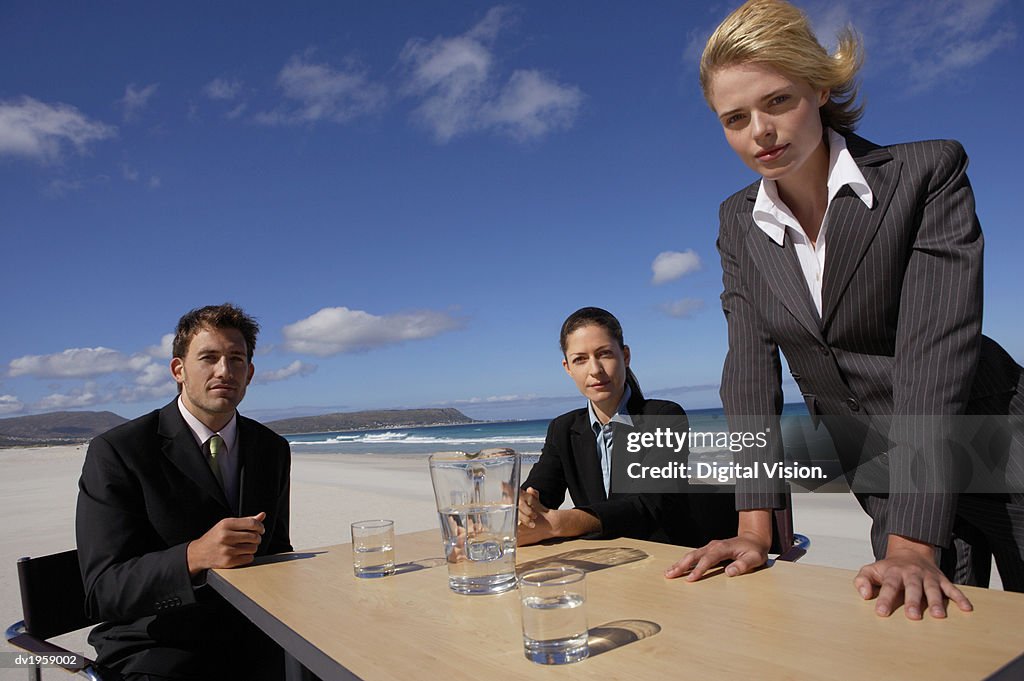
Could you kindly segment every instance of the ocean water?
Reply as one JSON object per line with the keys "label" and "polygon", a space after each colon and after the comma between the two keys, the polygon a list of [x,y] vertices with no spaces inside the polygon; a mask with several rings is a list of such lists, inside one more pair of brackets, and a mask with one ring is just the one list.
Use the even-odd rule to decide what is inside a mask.
{"label": "ocean water", "polygon": [[[445,451],[474,451],[496,447],[510,447],[527,456],[540,456],[550,418],[521,421],[486,422],[449,426],[438,426],[371,430],[354,432],[333,432],[285,436],[296,453],[395,454],[414,455]],[[721,409],[688,410],[691,430],[703,432],[726,432],[725,416]]]}
{"label": "ocean water", "polygon": [[412,455],[446,451],[466,451],[473,452],[488,448],[510,447],[525,455],[539,455],[542,448],[549,419],[527,421],[487,422],[450,426],[438,426],[350,432],[335,432],[286,436],[295,453],[393,454]]}

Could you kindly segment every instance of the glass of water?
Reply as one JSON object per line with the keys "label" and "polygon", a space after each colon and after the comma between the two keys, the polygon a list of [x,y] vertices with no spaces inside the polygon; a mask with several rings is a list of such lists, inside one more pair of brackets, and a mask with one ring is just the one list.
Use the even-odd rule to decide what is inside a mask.
{"label": "glass of water", "polygon": [[585,607],[586,600],[585,571],[576,568],[566,567],[551,567],[531,570],[522,574],[519,578],[525,656],[532,661],[542,664],[567,664],[585,659],[589,655],[588,640],[588,628]]}
{"label": "glass of water", "polygon": [[392,520],[377,519],[352,522],[351,529],[354,573],[356,577],[367,578],[381,577],[393,574],[395,570],[394,545],[394,524]]}

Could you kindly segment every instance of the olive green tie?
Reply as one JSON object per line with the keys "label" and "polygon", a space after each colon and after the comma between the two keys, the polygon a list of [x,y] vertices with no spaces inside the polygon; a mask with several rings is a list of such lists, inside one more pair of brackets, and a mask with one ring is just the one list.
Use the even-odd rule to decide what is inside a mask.
{"label": "olive green tie", "polygon": [[219,434],[215,434],[206,442],[207,457],[208,463],[218,482],[223,489],[223,477],[218,456],[224,452],[224,440]]}

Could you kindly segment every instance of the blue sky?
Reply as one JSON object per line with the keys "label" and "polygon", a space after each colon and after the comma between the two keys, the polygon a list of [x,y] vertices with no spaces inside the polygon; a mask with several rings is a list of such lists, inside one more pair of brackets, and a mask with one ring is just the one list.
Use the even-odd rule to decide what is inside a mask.
{"label": "blue sky", "polygon": [[[229,300],[246,307],[263,325],[244,412],[261,416],[368,408],[454,406],[477,418],[551,417],[581,401],[561,368],[556,336],[563,317],[583,304],[606,307],[622,319],[636,372],[647,392],[676,399],[689,408],[714,407],[726,345],[716,241],[718,202],[755,178],[730,152],[696,82],[696,63],[703,41],[733,2],[372,2],[64,3],[8,0],[0,6],[0,223],[4,246],[0,271],[0,417],[67,409],[108,409],[133,418],[172,397],[167,337],[179,316],[192,307]],[[1013,0],[802,2],[826,44],[847,20],[864,35],[868,57],[860,87],[868,109],[858,132],[877,143],[955,137],[965,145],[987,245],[985,330],[1020,360],[1024,356],[1019,267],[1022,246],[1020,208],[1022,15]]]}

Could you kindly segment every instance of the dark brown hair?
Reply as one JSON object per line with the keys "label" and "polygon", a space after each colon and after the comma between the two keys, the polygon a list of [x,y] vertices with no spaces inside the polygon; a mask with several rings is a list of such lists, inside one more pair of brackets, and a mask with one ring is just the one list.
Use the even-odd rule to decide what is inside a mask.
{"label": "dark brown hair", "polygon": [[186,357],[191,340],[201,329],[236,329],[241,333],[246,343],[247,359],[251,363],[259,330],[259,325],[254,318],[245,313],[242,309],[229,303],[193,309],[181,317],[178,323],[172,346],[172,356],[183,359]]}
{"label": "dark brown hair", "polygon": [[[614,315],[604,309],[596,307],[585,307],[577,310],[567,317],[561,328],[559,342],[563,357],[566,356],[568,336],[580,328],[588,326],[599,326],[605,329],[616,342],[621,349],[625,349],[623,331],[620,323]],[[630,387],[632,396],[640,399],[644,397],[637,378],[628,366],[626,372],[626,384]]]}

